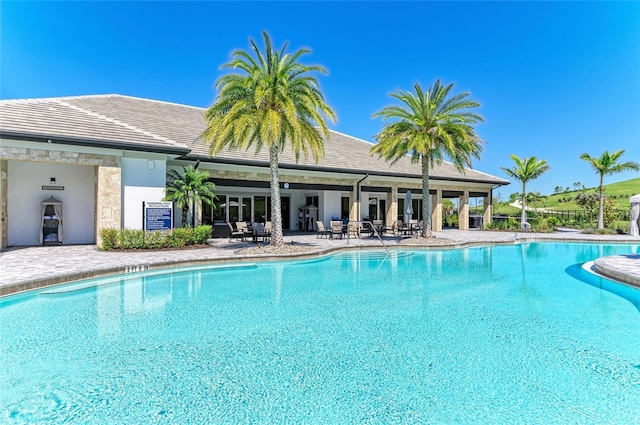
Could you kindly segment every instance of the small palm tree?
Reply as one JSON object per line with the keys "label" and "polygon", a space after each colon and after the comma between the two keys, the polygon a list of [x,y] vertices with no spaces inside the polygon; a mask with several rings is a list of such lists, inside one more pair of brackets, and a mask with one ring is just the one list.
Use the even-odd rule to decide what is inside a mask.
{"label": "small palm tree", "polygon": [[279,52],[273,49],[268,33],[262,32],[266,49],[262,53],[252,38],[250,42],[254,55],[242,50],[233,52],[231,61],[223,65],[222,69],[231,68],[241,70],[242,74],[228,74],[220,77],[216,83],[218,93],[214,102],[205,113],[207,127],[202,135],[205,145],[209,145],[211,155],[217,155],[223,148],[248,150],[253,145],[257,152],[264,147],[269,148],[272,234],[271,241],[272,246],[281,246],[283,242],[278,159],[279,154],[289,144],[297,160],[301,153],[307,158],[310,150],[316,162],[324,156],[324,138],[330,137],[325,118],[335,123],[336,115],[325,101],[314,73],[327,74],[325,67],[301,65],[298,60],[302,55],[310,52],[306,49],[300,49],[292,55],[285,53],[287,42]]}
{"label": "small palm tree", "polygon": [[524,230],[526,226],[526,183],[537,178],[550,169],[550,168],[546,160],[539,160],[535,157],[521,159],[512,153],[509,157],[516,163],[513,168],[500,167],[508,176],[519,180],[522,184],[522,190],[520,194],[521,198],[521,228]]}
{"label": "small palm tree", "polygon": [[[203,202],[209,205],[213,206],[213,199],[217,199],[214,193],[215,183],[208,181],[209,173],[205,171],[199,171],[193,166],[183,167],[183,174],[178,173],[176,170],[170,170],[167,176],[167,185],[164,200],[175,202],[178,207],[182,209],[182,223],[183,227],[188,227],[187,214],[190,208],[197,203]],[[195,225],[195,217],[192,216],[192,225]],[[192,215],[195,214],[195,208],[193,208]]]}
{"label": "small palm tree", "polygon": [[625,150],[619,150],[610,154],[607,150],[599,157],[592,157],[587,153],[580,154],[580,159],[587,161],[600,177],[599,190],[599,204],[597,229],[604,229],[603,207],[604,189],[603,183],[604,176],[618,173],[629,170],[639,171],[639,167],[638,163],[631,161],[620,163],[619,160],[625,152]]}
{"label": "small palm tree", "polygon": [[442,202],[442,211],[445,217],[445,219],[450,215],[452,214],[455,208],[454,202],[449,199],[443,199]]}
{"label": "small palm tree", "polygon": [[395,120],[384,125],[379,134],[375,136],[377,143],[371,150],[371,154],[396,162],[409,154],[413,163],[421,162],[422,172],[422,191],[423,195],[422,212],[424,223],[421,232],[421,237],[430,237],[432,228],[431,217],[431,200],[429,194],[429,171],[431,167],[442,162],[445,156],[449,157],[458,170],[463,171],[465,165],[471,166],[471,157],[480,158],[483,141],[476,135],[473,125],[484,120],[482,116],[470,110],[481,106],[478,102],[468,99],[468,92],[448,97],[453,85],[443,86],[438,79],[425,93],[418,83],[414,84],[415,93],[399,91],[390,95],[404,104],[400,106],[387,106],[372,116]]}

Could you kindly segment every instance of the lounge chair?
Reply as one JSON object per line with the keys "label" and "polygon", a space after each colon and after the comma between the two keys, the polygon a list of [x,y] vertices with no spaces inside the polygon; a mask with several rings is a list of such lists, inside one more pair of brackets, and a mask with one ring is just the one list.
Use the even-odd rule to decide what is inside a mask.
{"label": "lounge chair", "polygon": [[330,232],[325,228],[323,222],[318,220],[316,220],[316,224],[317,230],[316,238],[328,237]]}

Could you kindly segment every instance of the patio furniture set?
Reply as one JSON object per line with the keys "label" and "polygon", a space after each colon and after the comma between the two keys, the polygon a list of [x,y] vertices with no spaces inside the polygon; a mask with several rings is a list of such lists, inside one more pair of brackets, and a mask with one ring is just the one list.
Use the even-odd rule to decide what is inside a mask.
{"label": "patio furniture set", "polygon": [[317,234],[316,238],[321,238],[325,237],[332,238],[355,237],[360,238],[364,233],[371,237],[378,235],[381,237],[389,232],[395,236],[413,236],[419,233],[421,229],[422,222],[412,221],[408,223],[404,223],[400,220],[394,222],[391,227],[385,226],[382,220],[364,221],[345,221],[334,220],[330,221],[330,225],[327,229],[320,220],[316,221]]}
{"label": "patio furniture set", "polygon": [[266,243],[271,238],[272,223],[268,221],[264,223],[238,222],[235,223],[235,228],[232,223],[227,223],[230,231],[229,238],[229,242],[233,239],[244,241],[251,241],[255,243],[262,242]]}

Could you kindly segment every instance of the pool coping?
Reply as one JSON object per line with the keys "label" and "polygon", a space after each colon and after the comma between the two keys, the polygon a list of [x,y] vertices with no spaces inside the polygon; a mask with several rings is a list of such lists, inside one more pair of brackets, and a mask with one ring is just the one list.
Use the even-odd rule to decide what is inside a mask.
{"label": "pool coping", "polygon": [[[176,267],[211,265],[231,263],[279,261],[310,259],[319,258],[346,251],[379,250],[387,249],[392,250],[406,249],[417,250],[446,250],[495,245],[510,245],[537,242],[568,243],[632,244],[640,243],[640,240],[621,240],[596,238],[548,237],[543,234],[531,235],[516,234],[514,238],[509,240],[476,240],[470,241],[454,240],[449,243],[433,245],[413,244],[400,244],[383,246],[377,243],[367,243],[363,245],[351,245],[320,247],[304,252],[284,254],[240,255],[235,251],[230,255],[213,258],[209,257],[205,258],[178,259],[159,261],[138,260],[126,265],[122,265],[103,267],[96,267],[76,272],[63,273],[49,278],[34,278],[12,283],[0,285],[0,297],[18,294],[24,292],[87,279],[139,272],[143,271],[168,269]],[[602,257],[594,260],[594,269],[605,277],[621,283],[640,288],[640,267],[626,263],[630,261],[640,262],[640,254],[637,258],[626,259],[615,255],[613,260],[608,257]]]}

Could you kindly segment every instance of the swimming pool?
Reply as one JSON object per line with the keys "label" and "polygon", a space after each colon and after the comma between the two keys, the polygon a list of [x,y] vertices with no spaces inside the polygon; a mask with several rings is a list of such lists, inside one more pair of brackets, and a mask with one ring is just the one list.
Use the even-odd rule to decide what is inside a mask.
{"label": "swimming pool", "polygon": [[640,291],[592,276],[580,269],[580,264],[604,255],[638,252],[639,246],[565,243],[530,243],[526,244],[437,251],[375,252],[350,252],[310,261],[261,263],[122,276],[45,289],[0,300],[0,422],[23,423],[429,423],[636,423],[640,401]]}

